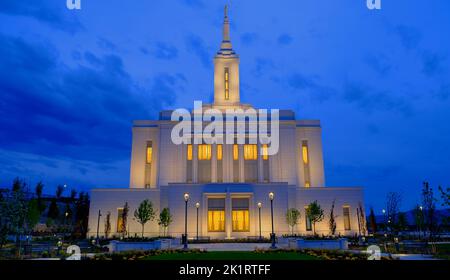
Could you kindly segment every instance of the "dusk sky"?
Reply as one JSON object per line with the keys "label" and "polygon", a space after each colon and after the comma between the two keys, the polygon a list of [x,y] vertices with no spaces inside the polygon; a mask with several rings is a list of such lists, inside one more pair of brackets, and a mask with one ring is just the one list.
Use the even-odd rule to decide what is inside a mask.
{"label": "dusk sky", "polygon": [[65,0],[0,0],[0,187],[9,187],[14,177],[24,178],[32,187],[41,179],[46,185],[46,192],[53,192],[57,184],[67,184],[69,188],[85,190],[96,187],[128,187],[132,120],[157,118],[161,109],[192,108],[194,100],[213,101],[213,57],[221,42],[224,4],[230,4],[231,36],[233,47],[240,56],[241,102],[253,104],[257,108],[294,109],[297,119],[318,119],[322,122],[326,186],[365,186],[366,209],[372,206],[380,212],[388,191],[397,191],[403,194],[402,209],[408,209],[420,202],[421,183],[426,179],[433,187],[450,186],[450,0],[382,0],[382,10],[368,10],[365,0],[291,0],[287,1],[245,0],[240,1],[192,0],[81,0],[82,10],[67,10]]}

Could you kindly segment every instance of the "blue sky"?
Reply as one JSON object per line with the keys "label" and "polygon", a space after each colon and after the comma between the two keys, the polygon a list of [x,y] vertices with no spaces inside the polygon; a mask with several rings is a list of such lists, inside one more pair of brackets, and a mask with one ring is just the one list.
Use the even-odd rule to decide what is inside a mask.
{"label": "blue sky", "polygon": [[[382,209],[387,191],[397,191],[403,193],[403,208],[410,208],[418,201],[422,181],[427,180],[434,186],[450,184],[450,66],[450,2],[446,0],[383,0],[381,11],[367,10],[364,0],[324,0],[258,1],[230,1],[231,35],[234,48],[241,57],[241,101],[262,108],[294,109],[298,119],[318,119],[322,120],[326,183],[330,186],[365,186],[366,205]],[[50,192],[59,183],[85,190],[94,187],[128,187],[132,119],[156,118],[159,110],[193,106],[193,100],[211,101],[213,94],[213,78],[212,57],[220,45],[223,7],[228,1],[184,0],[123,1],[117,0],[82,0],[82,11],[66,9],[65,0],[1,0],[0,9],[0,186],[9,186],[15,176],[23,177],[32,185],[42,179]]]}

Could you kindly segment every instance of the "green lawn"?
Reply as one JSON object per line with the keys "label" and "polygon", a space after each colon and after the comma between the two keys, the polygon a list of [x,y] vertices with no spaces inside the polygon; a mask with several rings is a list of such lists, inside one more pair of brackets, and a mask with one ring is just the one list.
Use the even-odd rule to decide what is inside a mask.
{"label": "green lawn", "polygon": [[178,252],[174,253],[162,254],[154,256],[148,256],[143,259],[147,260],[253,260],[316,260],[319,258],[312,256],[295,252],[271,252],[267,253],[245,252],[223,251],[218,252],[192,253],[180,253]]}

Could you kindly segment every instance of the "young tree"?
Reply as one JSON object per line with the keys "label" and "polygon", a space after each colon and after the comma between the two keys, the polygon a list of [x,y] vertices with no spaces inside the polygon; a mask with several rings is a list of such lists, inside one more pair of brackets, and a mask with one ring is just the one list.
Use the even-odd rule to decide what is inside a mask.
{"label": "young tree", "polygon": [[445,190],[440,186],[438,187],[441,194],[442,204],[442,206],[450,206],[450,188],[446,188],[446,190]]}
{"label": "young tree", "polygon": [[38,208],[40,213],[42,213],[45,209],[46,208],[44,202],[43,204],[42,198],[44,185],[41,180],[40,182],[38,182],[35,188],[35,191],[37,199]]}
{"label": "young tree", "polygon": [[47,213],[47,217],[53,219],[51,220],[57,221],[59,217],[59,209],[56,198],[53,198],[51,202]]}
{"label": "young tree", "polygon": [[[145,199],[145,200],[141,202],[138,208],[134,212],[134,216],[137,221],[141,224],[142,228],[142,237],[144,237],[144,230],[145,224],[149,221],[154,219],[155,215],[153,207],[152,202],[147,199]],[[124,213],[125,211],[125,206],[124,208]]]}
{"label": "young tree", "polygon": [[386,206],[388,221],[388,227],[391,228],[397,224],[398,215],[400,206],[401,204],[401,194],[396,192],[390,192],[387,194],[386,201]]}
{"label": "young tree", "polygon": [[436,220],[435,218],[436,214],[435,212],[436,208],[436,204],[435,206],[436,199],[435,199],[432,187],[430,187],[428,182],[424,182],[423,184],[422,193],[422,200],[425,222],[425,224],[429,232],[431,238],[434,232],[435,228]]}
{"label": "young tree", "polygon": [[424,220],[423,207],[416,205],[416,206],[413,210],[413,214],[418,233],[419,233],[419,240],[421,237],[421,232],[424,227]]}
{"label": "young tree", "polygon": [[61,198],[64,191],[64,187],[62,185],[58,185],[56,191],[56,193],[55,194],[57,199],[59,200]]}
{"label": "young tree", "polygon": [[163,227],[163,235],[166,236],[166,230],[172,222],[172,216],[169,208],[164,208],[160,213],[158,224]]}
{"label": "young tree", "polygon": [[408,225],[406,213],[402,212],[401,211],[398,215],[397,228],[399,231],[403,231],[407,229]]}
{"label": "young tree", "polygon": [[309,204],[306,210],[306,213],[307,219],[308,217],[311,222],[313,227],[313,234],[316,235],[316,223],[320,222],[323,220],[324,216],[323,210],[318,203],[316,199],[315,201]]}
{"label": "young tree", "polygon": [[107,240],[111,231],[111,221],[110,223],[111,212],[108,211],[106,215],[105,222],[105,227],[104,232],[105,230],[105,237]]}
{"label": "young tree", "polygon": [[335,200],[333,200],[332,205],[330,210],[329,219],[328,225],[329,225],[330,234],[333,236],[335,235],[337,225],[336,224],[336,220],[335,220],[337,216],[335,214],[334,216]]}
{"label": "young tree", "polygon": [[81,238],[85,238],[88,228],[89,204],[89,197],[88,193],[80,192],[78,196],[79,196],[75,203],[75,227],[74,231],[77,236]]}
{"label": "young tree", "polygon": [[127,233],[127,227],[128,221],[127,223],[128,218],[129,208],[128,203],[126,202],[123,208],[122,215],[122,219],[121,232],[123,233],[123,237],[125,237]]}
{"label": "young tree", "polygon": [[367,233],[367,227],[366,220],[365,211],[363,207],[361,202],[360,201],[358,206],[359,212],[358,210],[359,218],[359,224],[360,230],[362,235],[366,235]]}
{"label": "young tree", "polygon": [[287,210],[286,215],[286,221],[289,226],[290,226],[291,230],[291,234],[294,235],[294,227],[297,225],[300,218],[300,213],[297,209],[293,208],[291,208]]}
{"label": "young tree", "polygon": [[70,199],[73,201],[76,199],[77,191],[75,189],[71,189]]}
{"label": "young tree", "polygon": [[377,231],[377,226],[376,219],[373,208],[371,206],[370,210],[369,221],[369,225],[370,223],[372,233],[374,233],[374,235]]}
{"label": "young tree", "polygon": [[40,212],[37,199],[31,199],[28,204],[27,219],[27,226],[29,231],[32,232],[34,228],[38,223],[40,219]]}

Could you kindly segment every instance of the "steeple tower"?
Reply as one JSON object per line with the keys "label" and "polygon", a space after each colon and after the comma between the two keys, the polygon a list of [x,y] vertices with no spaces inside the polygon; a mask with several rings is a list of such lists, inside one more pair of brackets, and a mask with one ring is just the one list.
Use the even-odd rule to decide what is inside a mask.
{"label": "steeple tower", "polygon": [[225,5],[224,11],[223,36],[219,51],[217,53],[214,59],[214,105],[224,107],[239,106],[240,102],[239,89],[239,57],[232,48],[230,36],[230,23],[228,13],[228,7]]}

